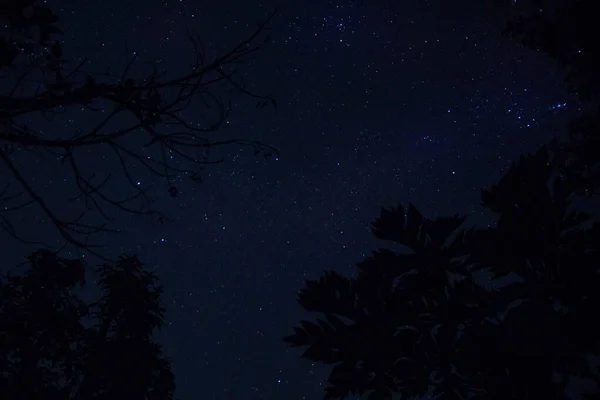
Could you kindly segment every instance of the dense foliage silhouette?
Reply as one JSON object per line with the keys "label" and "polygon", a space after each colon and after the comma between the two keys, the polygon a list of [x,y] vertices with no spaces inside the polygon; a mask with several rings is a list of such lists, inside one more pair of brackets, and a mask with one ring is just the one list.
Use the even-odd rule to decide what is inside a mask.
{"label": "dense foliage silhouette", "polygon": [[590,196],[600,194],[600,74],[600,42],[595,38],[599,35],[597,22],[600,18],[600,8],[595,0],[527,0],[512,3],[510,7],[514,10],[503,33],[531,49],[545,53],[555,61],[564,74],[565,80],[571,92],[577,94],[582,104],[582,113],[569,124],[569,140],[565,142],[554,141],[551,148],[556,154],[552,161],[572,182],[578,184],[574,188],[577,194]]}
{"label": "dense foliage silhouette", "polygon": [[[579,95],[584,107],[581,115],[570,122],[568,142],[554,140],[534,154],[521,157],[498,183],[481,193],[482,205],[499,216],[496,224],[485,229],[461,228],[464,219],[459,216],[429,220],[413,206],[384,209],[372,225],[374,236],[404,246],[404,252],[381,249],[358,265],[357,278],[347,278],[330,271],[317,281],[307,281],[297,299],[306,310],[324,315],[315,322],[305,321],[283,340],[293,346],[306,347],[303,357],[333,366],[325,396],[326,400],[368,394],[370,399],[389,399],[394,394],[419,397],[429,391],[441,399],[564,399],[575,378],[585,379],[600,389],[600,374],[593,358],[600,355],[600,330],[594,318],[600,306],[600,225],[588,214],[575,210],[571,204],[573,196],[600,194],[600,154],[598,97],[600,86],[596,72],[600,53],[594,34],[599,13],[593,0],[557,1],[532,0],[519,3],[504,33],[533,49],[544,51],[558,62],[572,91]],[[598,398],[599,390],[587,392],[587,398]],[[490,276],[484,283],[480,276]]]}
{"label": "dense foliage silhouette", "polygon": [[513,2],[511,16],[503,33],[508,36],[516,38],[525,46],[536,51],[542,51],[554,59],[565,74],[565,78],[571,90],[580,96],[582,101],[598,100],[600,93],[600,78],[596,72],[600,67],[600,61],[596,56],[600,50],[600,43],[595,39],[597,35],[597,19],[600,12],[595,1],[591,0],[524,0],[526,1]]}
{"label": "dense foliage silhouette", "polygon": [[162,290],[157,284],[157,277],[144,269],[142,263],[135,257],[120,257],[115,265],[100,265],[98,283],[102,293],[100,300],[86,304],[74,293],[85,284],[85,270],[82,262],[57,257],[56,253],[41,248],[26,259],[30,267],[22,276],[10,276],[0,281],[0,398],[8,400],[24,399],[31,400],[110,400],[168,400],[172,399],[175,386],[169,359],[164,356],[161,347],[152,340],[152,333],[163,325],[164,308],[160,304]]}
{"label": "dense foliage silhouette", "polygon": [[[421,396],[432,384],[441,399],[479,398],[486,399],[524,399],[528,398],[563,399],[570,376],[581,376],[600,382],[586,363],[591,354],[600,354],[600,329],[594,317],[600,306],[599,251],[600,225],[591,221],[589,215],[569,209],[571,195],[563,179],[553,176],[546,147],[534,155],[521,158],[492,190],[482,190],[482,205],[499,214],[497,225],[484,229],[461,229],[462,217],[427,219],[414,206],[385,209],[371,226],[375,237],[405,246],[406,252],[381,249],[359,264],[357,278],[346,278],[330,271],[318,281],[308,281],[299,294],[299,303],[308,311],[322,313],[325,317],[315,322],[304,321],[284,341],[292,345],[308,347],[302,357],[333,365],[325,398],[335,399],[354,394],[370,393],[369,399],[390,399],[393,392],[406,396]],[[475,278],[482,271],[492,275],[486,286]],[[517,275],[504,286],[499,283],[510,274]]]}

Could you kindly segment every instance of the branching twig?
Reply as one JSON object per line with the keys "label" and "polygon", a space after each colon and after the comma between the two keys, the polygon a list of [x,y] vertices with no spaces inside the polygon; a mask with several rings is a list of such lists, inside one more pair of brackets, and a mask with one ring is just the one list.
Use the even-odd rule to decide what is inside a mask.
{"label": "branching twig", "polygon": [[[7,66],[19,72],[8,94],[0,96],[0,150],[3,167],[24,191],[16,195],[7,196],[8,184],[0,192],[0,228],[13,237],[28,243],[16,232],[6,215],[36,204],[49,219],[66,243],[108,261],[97,249],[101,246],[89,242],[90,237],[98,233],[119,232],[106,225],[115,218],[110,216],[106,206],[136,215],[157,216],[161,222],[167,217],[151,207],[151,201],[145,189],[139,185],[131,174],[133,164],[140,164],[153,175],[166,181],[169,194],[176,196],[178,192],[174,184],[177,178],[184,175],[200,182],[202,166],[223,161],[209,158],[210,148],[228,145],[249,146],[266,157],[277,153],[277,149],[260,142],[246,139],[211,139],[206,134],[217,131],[228,118],[232,105],[216,92],[220,85],[226,84],[234,90],[259,101],[258,106],[275,103],[271,97],[255,93],[247,88],[243,81],[236,80],[236,69],[263,47],[273,13],[244,40],[225,53],[208,62],[200,39],[188,32],[188,37],[195,55],[191,71],[183,76],[166,79],[154,67],[147,76],[137,79],[130,76],[137,57],[132,57],[115,83],[99,79],[100,74],[85,72],[86,60],[81,60],[71,71],[65,69],[59,42],[51,43],[48,37],[40,37],[37,45],[44,50],[36,53],[29,36],[13,45],[37,55],[22,65],[18,63],[18,53],[0,54],[0,70]],[[68,168],[78,195],[68,200],[83,200],[86,211],[96,211],[105,222],[95,224],[87,223],[85,211],[72,220],[58,215],[48,204],[44,197],[21,172],[13,160],[14,149],[32,150],[39,158],[43,149],[53,157],[40,159],[45,163],[55,161]],[[85,132],[80,129],[73,135],[59,136],[31,129],[20,120],[34,113],[39,113],[50,122],[66,112],[71,106],[100,114],[111,108],[93,128]],[[104,150],[117,157],[120,172],[135,194],[119,199],[109,194],[107,188],[111,175],[108,171],[114,164],[94,164],[94,171],[108,170],[104,178],[97,177],[96,172],[86,175],[79,164],[81,150],[89,151],[91,146],[101,154]],[[195,99],[214,110],[211,117],[203,113],[194,116],[205,123],[193,123],[181,114],[193,106]],[[36,70],[42,78],[33,92],[28,95],[24,85],[33,83],[30,78]],[[131,123],[116,129],[110,125],[120,116],[134,117]],[[156,159],[142,153],[149,149],[156,149],[159,155]],[[28,199],[17,205],[7,203],[23,196]],[[139,199],[145,204],[138,209],[130,203]],[[132,145],[135,141],[142,152],[137,152]]]}

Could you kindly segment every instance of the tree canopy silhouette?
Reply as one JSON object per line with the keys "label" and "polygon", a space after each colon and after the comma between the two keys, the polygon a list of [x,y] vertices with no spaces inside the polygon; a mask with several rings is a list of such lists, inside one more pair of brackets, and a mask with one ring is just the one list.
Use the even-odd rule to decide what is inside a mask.
{"label": "tree canopy silhouette", "polygon": [[579,95],[582,101],[597,101],[600,94],[600,77],[595,73],[600,67],[600,62],[596,56],[600,50],[600,44],[595,40],[598,28],[596,22],[600,12],[597,8],[597,4],[592,0],[526,0],[511,3],[512,13],[503,34],[518,40],[525,46],[536,51],[542,51],[554,59],[565,74],[565,78],[571,91]]}
{"label": "tree canopy silhouette", "polygon": [[[600,17],[600,11],[595,0],[529,0],[510,3],[511,15],[503,34],[516,40],[530,49],[543,52],[556,61],[564,76],[571,92],[576,93],[584,106],[582,115],[569,123],[569,140],[565,142],[554,141],[551,147],[555,155],[551,161],[572,181],[577,183],[576,194],[593,196],[600,193],[600,105],[600,77],[597,72],[600,68],[600,44],[596,38],[598,34],[597,22]],[[503,0],[497,0],[496,3],[507,3]]]}
{"label": "tree canopy silhouette", "polygon": [[[599,250],[600,224],[591,222],[589,215],[569,209],[571,192],[563,179],[553,176],[546,147],[534,155],[521,158],[492,190],[482,190],[482,204],[499,215],[497,225],[484,229],[460,229],[463,219],[458,216],[428,220],[414,206],[385,209],[371,226],[375,237],[405,246],[406,253],[381,248],[359,265],[357,278],[346,278],[330,271],[318,281],[308,281],[297,297],[304,309],[325,315],[315,323],[304,320],[284,341],[294,346],[306,347],[303,358],[334,365],[325,398],[341,399],[352,394],[370,394],[369,399],[389,399],[394,392],[407,397],[423,395],[432,384],[439,399],[519,399],[530,398],[563,399],[569,379],[575,376],[586,377],[600,384],[600,376],[587,365],[590,354],[600,355],[600,329],[593,318],[600,306]],[[492,275],[487,287],[475,278],[482,272]],[[510,275],[517,275],[504,286],[499,283]]]}
{"label": "tree canopy silhouette", "polygon": [[[34,0],[0,0],[0,20],[4,26],[0,32],[0,69],[2,73],[0,104],[0,227],[11,236],[25,242],[39,243],[19,232],[12,216],[15,211],[37,207],[56,228],[65,243],[102,257],[89,237],[100,232],[119,232],[118,227],[111,226],[110,208],[135,214],[156,216],[162,222],[166,218],[161,212],[152,208],[147,189],[132,176],[131,169],[138,167],[165,181],[165,191],[175,198],[179,192],[175,182],[181,178],[200,182],[202,166],[223,161],[213,155],[210,150],[225,145],[249,146],[267,158],[278,151],[272,147],[257,140],[210,137],[228,119],[232,101],[219,93],[240,93],[257,101],[257,108],[276,103],[272,97],[255,93],[239,76],[239,67],[253,57],[269,38],[271,15],[243,40],[226,52],[209,60],[198,36],[188,32],[192,68],[186,74],[167,78],[165,71],[158,71],[156,64],[141,63],[136,52],[119,76],[88,71],[88,66],[97,67],[88,60],[70,60],[63,52],[58,36],[62,34],[57,17],[50,8]],[[39,163],[38,168],[56,168],[62,172],[77,194],[64,200],[72,203],[73,215],[60,215],[43,192],[28,175],[24,166]],[[69,124],[59,124],[63,113],[76,109],[84,127],[68,129]],[[115,188],[108,186],[112,173],[130,184],[130,193],[114,193]],[[48,129],[30,124],[33,117],[50,124]],[[89,167],[90,149],[96,149],[98,156]],[[135,72],[140,63],[146,72]]]}
{"label": "tree canopy silhouette", "polygon": [[152,333],[164,324],[164,308],[160,305],[162,290],[153,274],[144,270],[142,263],[135,257],[121,257],[115,265],[106,264],[99,267],[99,284],[102,294],[98,301],[87,304],[78,298],[75,292],[85,284],[85,269],[81,261],[59,258],[56,253],[46,249],[40,249],[26,259],[30,267],[23,276],[10,276],[0,282],[0,395],[2,399],[58,400],[124,399],[172,400],[175,385],[169,359],[164,357],[161,346],[153,342]]}
{"label": "tree canopy silhouette", "polygon": [[[315,322],[305,321],[283,340],[293,346],[305,347],[304,358],[332,365],[325,399],[341,399],[351,395],[369,394],[369,399],[390,399],[395,392],[405,397],[420,396],[431,390],[441,399],[564,399],[573,378],[587,379],[600,389],[600,374],[592,359],[600,355],[600,329],[594,318],[600,306],[600,225],[588,214],[575,210],[570,203],[576,194],[599,194],[600,185],[598,81],[596,74],[600,51],[594,34],[599,12],[593,1],[584,0],[567,2],[530,0],[508,24],[505,33],[532,48],[542,50],[558,61],[572,90],[581,96],[587,110],[570,124],[568,142],[553,141],[533,155],[521,157],[492,189],[481,191],[482,206],[498,214],[497,224],[485,229],[463,229],[461,216],[428,220],[414,206],[385,209],[371,226],[376,237],[405,246],[406,253],[381,248],[359,265],[357,278],[347,278],[330,271],[317,281],[307,281],[297,299],[305,310],[324,315]],[[589,394],[589,398],[598,398],[598,390]],[[491,277],[482,283],[479,276]]]}

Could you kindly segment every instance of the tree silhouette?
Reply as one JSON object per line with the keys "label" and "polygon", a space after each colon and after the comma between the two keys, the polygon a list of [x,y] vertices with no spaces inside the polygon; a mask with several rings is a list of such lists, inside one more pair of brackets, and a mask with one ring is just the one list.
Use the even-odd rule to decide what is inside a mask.
{"label": "tree silhouette", "polygon": [[[24,237],[10,217],[16,211],[36,206],[56,228],[65,243],[108,260],[98,253],[98,245],[88,241],[93,234],[119,231],[108,224],[112,221],[108,208],[135,214],[157,216],[160,222],[167,218],[151,206],[147,189],[132,176],[132,168],[140,167],[165,181],[165,191],[175,198],[179,192],[175,182],[182,178],[200,182],[203,166],[223,161],[210,153],[212,148],[229,145],[249,146],[267,158],[278,150],[257,140],[210,137],[228,118],[232,102],[219,93],[240,93],[256,100],[258,108],[275,103],[272,97],[256,94],[239,76],[238,69],[258,52],[269,38],[271,15],[245,39],[228,51],[208,60],[200,39],[190,32],[188,36],[192,58],[190,73],[168,78],[151,63],[145,71],[135,72],[141,61],[134,54],[122,73],[116,76],[87,70],[94,64],[86,60],[69,60],[63,53],[60,42],[54,38],[63,33],[57,26],[58,18],[50,9],[34,0],[0,0],[0,20],[5,26],[0,33],[0,67],[4,90],[0,95],[0,164],[2,180],[0,186],[0,226],[7,234],[24,242],[39,243]],[[46,196],[28,175],[22,166],[34,163],[41,163],[38,168],[55,168],[68,177],[76,194],[74,198],[64,199],[72,204],[73,215],[59,215]],[[82,124],[90,128],[57,128],[63,113],[77,109]],[[112,172],[130,184],[130,194],[122,193],[115,197],[109,183]],[[50,123],[50,130],[42,127],[31,128],[30,120],[36,116]],[[89,168],[90,149],[96,149],[98,157],[94,159],[93,168]]]}
{"label": "tree silhouette", "polygon": [[[482,190],[482,205],[499,214],[497,225],[486,229],[460,229],[463,219],[459,217],[427,219],[414,206],[385,209],[372,225],[374,236],[405,246],[406,253],[382,248],[358,265],[358,275],[354,280],[329,271],[318,281],[308,281],[297,297],[304,309],[325,315],[315,323],[304,320],[294,334],[283,338],[286,343],[307,348],[302,356],[313,361],[335,365],[331,372],[325,398],[335,399],[368,393],[370,399],[389,399],[395,392],[407,397],[424,395],[432,385],[440,399],[521,399],[532,398],[563,399],[569,377],[580,376],[600,382],[599,375],[594,375],[586,361],[590,354],[600,354],[600,330],[594,318],[600,305],[598,266],[599,262],[600,224],[591,222],[589,215],[569,209],[571,192],[564,180],[554,176],[545,146],[534,155],[521,158],[492,190]],[[476,279],[477,273],[491,273],[491,291]],[[518,277],[503,287],[498,283],[512,273]]]}
{"label": "tree silhouette", "polygon": [[121,257],[115,265],[102,265],[98,270],[102,296],[98,301],[87,305],[73,293],[85,284],[83,264],[77,260],[62,259],[50,250],[40,249],[27,258],[31,267],[23,276],[9,277],[0,286],[0,395],[1,399],[48,399],[57,400],[124,399],[171,400],[175,386],[169,360],[163,356],[161,347],[152,341],[152,333],[163,325],[164,309],[160,306],[161,288],[156,285],[156,277],[143,269],[141,262],[135,257]]}
{"label": "tree silhouette", "polygon": [[572,91],[580,96],[582,101],[588,101],[597,100],[600,95],[600,80],[596,72],[600,66],[600,62],[596,56],[600,50],[600,45],[595,39],[598,30],[596,22],[600,12],[597,8],[597,4],[592,0],[526,0],[510,6],[514,9],[503,34],[518,40],[525,46],[536,51],[542,51],[554,59],[565,74],[565,79]]}
{"label": "tree silhouette", "polygon": [[[385,210],[373,224],[373,234],[406,247],[406,253],[381,248],[359,265],[355,280],[328,271],[319,281],[308,281],[298,295],[299,303],[307,310],[325,315],[315,323],[304,320],[284,341],[293,346],[307,347],[302,357],[333,365],[325,398],[332,399],[368,393],[370,399],[389,399],[395,392],[407,397],[420,396],[429,391],[443,399],[564,399],[572,377],[589,379],[599,389],[600,373],[590,360],[600,355],[600,330],[594,318],[600,306],[599,250],[600,226],[590,215],[574,210],[570,203],[575,194],[597,195],[600,185],[599,108],[600,84],[596,75],[600,51],[594,36],[599,11],[592,0],[554,1],[532,0],[514,12],[504,34],[520,39],[524,45],[550,54],[564,71],[571,90],[579,95],[587,112],[570,123],[568,143],[553,141],[533,155],[521,158],[493,188],[481,192],[482,205],[499,215],[495,226],[485,229],[460,229],[462,217],[427,219],[413,206]],[[482,274],[489,276],[489,282],[480,282]],[[588,396],[598,398],[598,389]]]}
{"label": "tree silhouette", "polygon": [[[530,0],[528,1],[510,2],[511,15],[503,34],[516,40],[530,49],[543,52],[552,58],[563,72],[569,89],[578,96],[584,107],[582,115],[570,122],[568,142],[562,143],[555,140],[552,144],[552,149],[556,155],[551,161],[576,185],[575,189],[577,194],[590,196],[600,194],[600,108],[600,77],[597,72],[600,68],[600,44],[596,39],[598,32],[597,22],[600,17],[600,10],[594,0]],[[507,3],[500,0],[496,3]]]}

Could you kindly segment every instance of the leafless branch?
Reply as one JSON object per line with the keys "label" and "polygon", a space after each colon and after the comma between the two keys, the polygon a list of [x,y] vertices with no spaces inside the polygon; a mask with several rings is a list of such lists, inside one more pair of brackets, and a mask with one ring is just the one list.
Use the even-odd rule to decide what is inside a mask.
{"label": "leafless branch", "polygon": [[[277,149],[261,142],[245,139],[215,139],[206,135],[219,130],[229,116],[231,104],[219,94],[225,85],[237,92],[258,101],[257,107],[276,103],[272,97],[255,93],[236,77],[238,68],[260,50],[267,39],[273,14],[269,15],[249,36],[224,54],[208,60],[201,40],[189,31],[188,36],[194,56],[194,62],[189,73],[168,79],[153,66],[149,74],[135,79],[132,70],[138,61],[135,54],[116,81],[104,75],[86,71],[87,60],[80,60],[71,70],[67,69],[59,42],[50,40],[51,34],[60,32],[51,21],[36,17],[36,9],[48,9],[35,5],[31,20],[24,23],[41,29],[37,38],[29,34],[16,35],[13,31],[10,38],[0,37],[0,70],[16,71],[9,93],[0,96],[0,168],[2,179],[9,175],[22,191],[8,195],[9,182],[0,191],[0,230],[25,243],[31,243],[15,230],[15,225],[10,222],[10,214],[30,206],[37,206],[56,228],[64,243],[107,260],[99,251],[100,245],[89,241],[93,235],[120,231],[107,226],[113,220],[108,207],[135,215],[156,216],[163,222],[167,216],[152,208],[147,188],[141,187],[131,173],[132,165],[139,164],[154,176],[165,180],[170,196],[177,196],[176,179],[184,175],[199,182],[203,166],[224,161],[210,158],[210,149],[228,145],[247,146],[266,157],[277,153]],[[86,210],[73,219],[58,214],[49,204],[42,189],[37,188],[15,160],[30,150],[40,165],[67,168],[66,173],[78,194],[67,201],[82,202]],[[69,135],[63,134],[53,125],[52,133],[26,124],[32,114],[38,114],[52,125],[74,107],[100,117],[93,127]],[[131,188],[133,195],[116,198],[108,188],[109,181],[113,175],[108,171],[117,165],[119,175]],[[93,172],[87,173],[81,163],[91,149],[102,156],[102,163],[93,166]],[[208,111],[192,116],[203,123],[191,122],[190,108],[198,108],[201,103]],[[84,222],[88,211],[101,216],[102,222]],[[133,205],[140,200],[141,206]]]}

